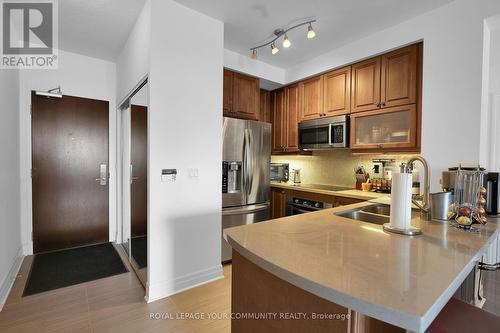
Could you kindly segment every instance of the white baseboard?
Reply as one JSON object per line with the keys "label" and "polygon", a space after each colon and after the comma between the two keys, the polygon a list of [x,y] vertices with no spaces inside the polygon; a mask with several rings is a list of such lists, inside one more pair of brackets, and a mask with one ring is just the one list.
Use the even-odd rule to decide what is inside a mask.
{"label": "white baseboard", "polygon": [[222,278],[223,276],[222,265],[216,265],[216,266],[203,270],[182,276],[171,281],[163,283],[158,283],[153,285],[148,283],[146,293],[146,301],[149,303],[175,294]]}
{"label": "white baseboard", "polygon": [[12,287],[17,276],[23,260],[24,256],[22,246],[16,254],[16,256],[13,261],[11,267],[7,276],[5,277],[0,286],[0,312],[5,304],[5,303]]}

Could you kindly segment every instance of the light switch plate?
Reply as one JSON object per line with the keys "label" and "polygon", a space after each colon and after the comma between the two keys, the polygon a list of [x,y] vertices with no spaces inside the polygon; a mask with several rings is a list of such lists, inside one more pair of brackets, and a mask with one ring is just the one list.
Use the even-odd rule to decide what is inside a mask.
{"label": "light switch plate", "polygon": [[199,177],[199,173],[198,168],[188,168],[188,174],[189,178],[197,178]]}
{"label": "light switch plate", "polygon": [[177,173],[177,169],[162,169],[161,176],[161,181],[164,182],[175,182],[176,180]]}

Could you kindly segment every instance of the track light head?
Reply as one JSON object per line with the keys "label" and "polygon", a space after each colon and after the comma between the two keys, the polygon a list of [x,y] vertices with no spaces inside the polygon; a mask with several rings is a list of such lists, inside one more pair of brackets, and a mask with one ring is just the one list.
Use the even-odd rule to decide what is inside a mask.
{"label": "track light head", "polygon": [[252,50],[251,59],[252,59],[256,60],[257,58],[257,50],[255,49]]}
{"label": "track light head", "polygon": [[274,55],[278,53],[279,51],[279,50],[275,45],[273,42],[271,45],[271,51],[272,55]]}
{"label": "track light head", "polygon": [[316,35],[316,34],[313,28],[311,23],[309,23],[307,35],[307,38],[310,39],[314,38]]}
{"label": "track light head", "polygon": [[285,33],[284,39],[282,44],[284,48],[287,48],[291,46],[291,44],[290,40],[289,40],[287,35]]}

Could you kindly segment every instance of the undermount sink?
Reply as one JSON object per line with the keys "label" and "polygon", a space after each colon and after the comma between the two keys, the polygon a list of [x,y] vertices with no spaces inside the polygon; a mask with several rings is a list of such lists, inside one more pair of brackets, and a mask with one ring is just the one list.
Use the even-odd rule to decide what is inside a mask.
{"label": "undermount sink", "polygon": [[[385,223],[389,223],[390,219],[390,205],[380,204],[375,204],[373,205],[367,206],[337,213],[334,214],[338,216],[360,221],[381,225]],[[418,216],[418,210],[412,210],[412,215],[417,214]]]}

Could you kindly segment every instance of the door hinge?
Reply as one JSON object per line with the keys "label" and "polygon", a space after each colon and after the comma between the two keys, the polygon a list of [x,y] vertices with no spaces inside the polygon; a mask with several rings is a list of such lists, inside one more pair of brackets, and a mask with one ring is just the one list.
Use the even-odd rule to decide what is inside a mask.
{"label": "door hinge", "polygon": [[30,116],[32,116],[32,104],[30,104]]}
{"label": "door hinge", "polygon": [[31,241],[33,241],[34,237],[33,236],[33,232],[31,232]]}

